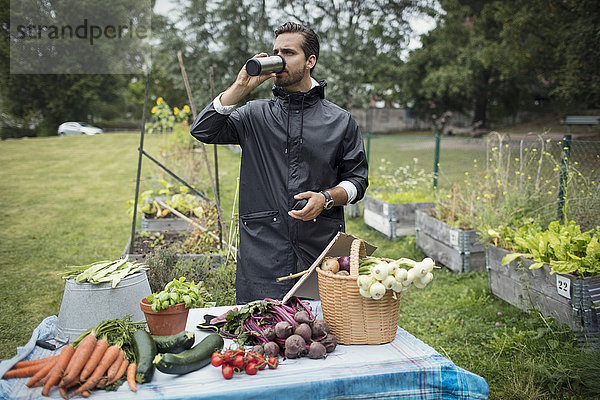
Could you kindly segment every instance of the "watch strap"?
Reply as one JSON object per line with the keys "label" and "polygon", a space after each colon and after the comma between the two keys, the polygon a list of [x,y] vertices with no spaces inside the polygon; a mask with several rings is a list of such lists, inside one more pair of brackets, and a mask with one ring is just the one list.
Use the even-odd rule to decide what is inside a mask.
{"label": "watch strap", "polygon": [[328,210],[332,208],[334,203],[333,199],[329,193],[326,191],[324,190],[319,193],[323,194],[326,199],[326,201],[324,205],[324,209]]}

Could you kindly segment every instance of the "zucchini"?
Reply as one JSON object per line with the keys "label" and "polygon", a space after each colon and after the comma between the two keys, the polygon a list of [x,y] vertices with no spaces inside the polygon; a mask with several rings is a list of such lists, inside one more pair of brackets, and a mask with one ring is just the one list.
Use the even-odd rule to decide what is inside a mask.
{"label": "zucchini", "polygon": [[154,373],[155,367],[153,363],[153,360],[157,353],[157,349],[156,344],[149,333],[144,329],[139,329],[133,333],[134,351],[137,365],[135,378],[137,383],[143,383],[151,381]]}
{"label": "zucchini", "polygon": [[190,349],[178,354],[168,353],[161,353],[156,356],[153,361],[157,369],[162,372],[168,374],[185,374],[199,369],[207,365],[211,362],[211,357],[213,352],[222,350],[224,342],[221,336],[213,332],[196,345]]}
{"label": "zucchini", "polygon": [[156,344],[158,353],[180,353],[191,348],[194,344],[195,340],[195,334],[190,331],[183,331],[179,333],[174,335],[161,336],[151,335]]}

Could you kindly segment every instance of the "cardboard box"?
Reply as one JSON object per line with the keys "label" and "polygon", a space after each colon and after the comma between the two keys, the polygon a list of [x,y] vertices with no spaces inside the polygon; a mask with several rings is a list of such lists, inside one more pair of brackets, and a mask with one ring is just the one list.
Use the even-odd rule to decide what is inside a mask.
{"label": "cardboard box", "polygon": [[[341,232],[339,232],[310,267],[307,271],[290,290],[283,298],[284,304],[291,296],[296,296],[300,298],[315,300],[320,300],[319,296],[317,274],[315,270],[317,266],[321,265],[325,257],[338,257],[350,255],[351,244],[357,237]],[[376,247],[364,241],[367,256],[370,256],[376,249]]]}

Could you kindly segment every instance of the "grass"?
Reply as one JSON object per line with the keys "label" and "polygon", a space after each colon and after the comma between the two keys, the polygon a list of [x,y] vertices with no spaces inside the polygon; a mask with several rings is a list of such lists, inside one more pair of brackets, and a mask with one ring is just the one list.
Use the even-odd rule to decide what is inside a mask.
{"label": "grass", "polygon": [[[45,316],[58,314],[64,286],[60,274],[64,266],[120,257],[130,233],[131,220],[127,213],[127,201],[134,197],[139,135],[134,133],[112,133],[97,136],[39,138],[0,142],[0,300],[3,306],[0,312],[0,359],[10,358],[29,338],[33,330]],[[425,289],[408,291],[402,300],[400,325],[460,366],[484,377],[490,386],[490,399],[561,399],[594,398],[599,356],[591,357],[576,346],[573,334],[568,328],[543,318],[534,312],[525,313],[490,295],[486,273],[455,274],[444,270],[437,270],[434,282]],[[433,135],[376,136],[370,143],[372,169],[378,158],[387,158],[399,164],[411,163],[415,155],[424,168],[433,164]],[[473,160],[486,154],[473,139],[443,138],[440,165],[440,186],[449,185],[453,180],[460,179]],[[365,226],[361,219],[348,219],[347,231],[378,247],[375,256],[420,258],[424,256],[415,246],[414,235],[391,241]],[[219,171],[222,204],[227,221],[231,215],[240,155],[219,147]],[[194,177],[188,171],[174,170],[179,174],[187,174],[194,184],[212,197],[208,175],[205,168]],[[142,187],[147,189],[157,177],[166,175],[144,159]],[[160,154],[166,136],[151,135],[146,137],[145,149],[152,155]],[[213,160],[213,146],[206,146],[209,161]]]}

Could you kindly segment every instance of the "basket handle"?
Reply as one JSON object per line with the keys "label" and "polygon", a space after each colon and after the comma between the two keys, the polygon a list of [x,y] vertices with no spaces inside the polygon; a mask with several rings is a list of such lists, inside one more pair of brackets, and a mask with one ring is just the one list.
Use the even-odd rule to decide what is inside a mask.
{"label": "basket handle", "polygon": [[351,245],[350,256],[350,276],[354,277],[358,277],[359,273],[359,262],[360,258],[366,257],[366,249],[363,240],[356,238],[358,239],[354,239]]}

